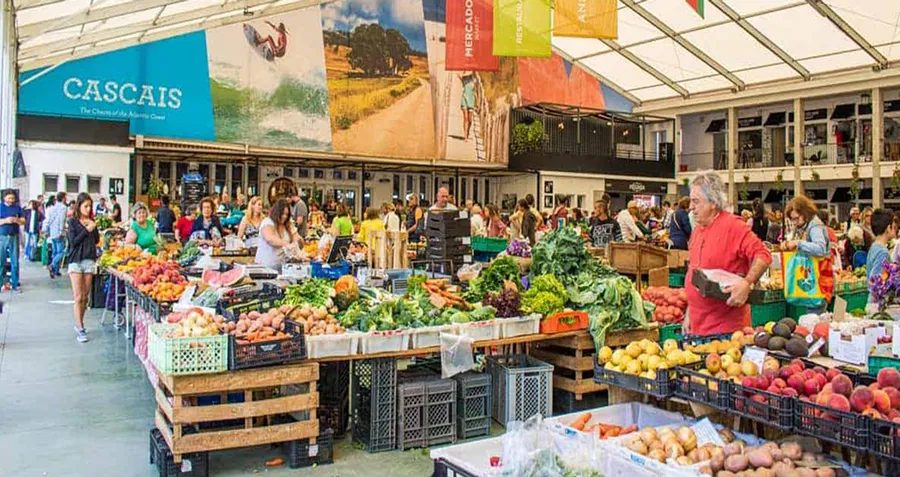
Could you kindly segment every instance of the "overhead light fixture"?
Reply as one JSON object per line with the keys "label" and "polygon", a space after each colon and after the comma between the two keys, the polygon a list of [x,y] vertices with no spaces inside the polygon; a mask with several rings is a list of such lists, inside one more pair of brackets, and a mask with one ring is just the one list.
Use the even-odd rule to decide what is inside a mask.
{"label": "overhead light fixture", "polygon": [[864,105],[868,105],[871,104],[871,97],[870,93],[866,92],[865,92],[860,95],[860,103]]}
{"label": "overhead light fixture", "polygon": [[243,15],[247,17],[250,17],[254,15],[254,12],[250,11],[249,8],[245,7],[243,10]]}

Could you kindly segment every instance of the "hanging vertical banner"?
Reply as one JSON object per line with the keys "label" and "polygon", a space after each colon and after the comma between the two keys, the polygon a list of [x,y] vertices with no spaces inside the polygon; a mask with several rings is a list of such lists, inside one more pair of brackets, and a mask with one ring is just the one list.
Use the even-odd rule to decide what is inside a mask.
{"label": "hanging vertical banner", "polygon": [[492,49],[493,37],[493,6],[490,0],[446,0],[446,64],[445,69],[449,71],[467,70],[482,71],[495,71],[499,69],[499,57],[493,55]]}
{"label": "hanging vertical banner", "polygon": [[611,39],[617,39],[617,0],[555,0],[553,34],[557,36]]}
{"label": "hanging vertical banner", "polygon": [[705,19],[704,4],[706,0],[686,0],[686,1],[700,17]]}
{"label": "hanging vertical banner", "polygon": [[500,56],[539,57],[551,57],[551,0],[496,0],[494,9],[493,54]]}

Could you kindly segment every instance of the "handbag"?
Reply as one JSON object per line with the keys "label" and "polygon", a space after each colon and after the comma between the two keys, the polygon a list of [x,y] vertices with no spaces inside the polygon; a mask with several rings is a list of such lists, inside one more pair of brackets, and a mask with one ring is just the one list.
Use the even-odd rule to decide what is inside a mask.
{"label": "handbag", "polygon": [[825,303],[830,302],[833,296],[834,288],[834,262],[832,258],[833,248],[826,257],[812,257],[804,253],[796,251],[782,252],[781,257],[785,299],[789,304],[812,308],[821,306]]}

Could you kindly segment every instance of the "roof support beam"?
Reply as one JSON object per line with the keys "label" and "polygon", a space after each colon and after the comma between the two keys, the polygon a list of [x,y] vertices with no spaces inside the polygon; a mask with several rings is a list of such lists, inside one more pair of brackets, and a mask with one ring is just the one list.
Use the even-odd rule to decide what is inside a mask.
{"label": "roof support beam", "polygon": [[189,11],[169,16],[155,22],[149,20],[133,24],[84,34],[76,38],[69,38],[29,47],[25,43],[20,49],[18,57],[22,60],[43,56],[51,53],[68,50],[74,47],[84,46],[121,37],[125,37],[152,29],[170,26],[246,8],[252,8],[259,5],[273,2],[276,0],[246,0],[246,2],[235,2],[224,6],[216,5]]}
{"label": "roof support beam", "polygon": [[631,52],[621,46],[617,42],[610,40],[600,40],[612,50],[617,52],[625,58],[667,86],[675,91],[684,98],[688,98],[690,94],[685,88],[679,85],[670,78],[659,71]]}
{"label": "roof support beam", "polygon": [[13,2],[15,3],[14,7],[16,12],[30,8],[33,8],[62,2],[63,0],[21,0]]}
{"label": "roof support beam", "polygon": [[797,61],[766,36],[753,26],[750,22],[743,18],[722,0],[710,0],[711,3],[746,32],[780,59],[792,68],[806,80],[810,79],[810,72]]}
{"label": "roof support beam", "polygon": [[[71,61],[136,45],[143,44],[201,30],[237,23],[247,22],[247,18],[242,15],[234,15],[224,18],[200,22],[178,28],[174,28],[159,32],[145,34],[140,41],[134,38],[102,45],[94,48],[90,48],[77,52],[68,49],[64,52],[20,62],[22,71],[26,71],[56,64],[63,61]],[[308,0],[299,2],[268,8],[266,15],[272,15],[279,14],[328,3],[335,0]],[[240,9],[244,9],[242,1]]]}
{"label": "roof support beam", "polygon": [[883,55],[841,17],[829,6],[823,0],[806,0],[811,7],[834,24],[843,33],[853,41],[876,61],[875,69],[880,70],[888,67],[888,59]]}
{"label": "roof support beam", "polygon": [[49,20],[18,26],[18,34],[20,39],[38,36],[48,31],[83,25],[87,23],[104,20],[123,15],[143,11],[184,1],[185,0],[135,0],[93,10],[88,9],[63,18],[54,18]]}
{"label": "roof support beam", "polygon": [[588,73],[610,88],[630,101],[636,106],[641,104],[641,100],[614,82],[613,82],[584,64],[579,62],[559,48],[553,47],[553,51],[566,60],[571,62],[581,68]]}
{"label": "roof support beam", "polygon": [[633,0],[621,0],[621,2],[645,20],[706,64],[722,76],[726,78],[740,90],[744,89],[745,85],[743,81],[690,42],[676,32],[664,22],[659,19]]}

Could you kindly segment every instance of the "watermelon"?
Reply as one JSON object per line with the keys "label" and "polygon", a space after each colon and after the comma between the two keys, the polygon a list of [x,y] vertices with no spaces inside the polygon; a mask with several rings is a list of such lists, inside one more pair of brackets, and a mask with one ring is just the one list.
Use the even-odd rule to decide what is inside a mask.
{"label": "watermelon", "polygon": [[201,279],[210,286],[229,286],[233,285],[242,279],[244,275],[244,267],[240,265],[235,265],[234,268],[226,272],[220,272],[213,270],[204,270]]}

